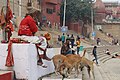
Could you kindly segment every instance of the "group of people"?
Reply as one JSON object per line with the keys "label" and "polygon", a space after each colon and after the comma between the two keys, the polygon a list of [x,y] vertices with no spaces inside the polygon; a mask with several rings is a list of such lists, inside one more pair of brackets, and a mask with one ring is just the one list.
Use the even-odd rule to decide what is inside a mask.
{"label": "group of people", "polygon": [[116,54],[112,55],[110,51],[108,50],[110,49],[106,49],[105,54],[109,55],[113,58],[115,58],[120,57],[120,55]]}
{"label": "group of people", "polygon": [[115,38],[114,37],[114,36],[108,33],[107,32],[107,36],[112,38],[111,44],[114,45],[119,45],[119,40]]}
{"label": "group of people", "polygon": [[63,35],[60,37],[59,35],[58,38],[61,39],[62,43],[62,46],[65,42],[65,41],[69,40],[69,41],[71,44],[71,48],[73,48],[75,40],[74,35],[72,33],[70,37],[68,33],[67,38],[63,32]]}
{"label": "group of people", "polygon": [[[71,47],[72,49],[74,45],[75,47],[75,38],[73,34],[71,34],[71,37],[68,33],[66,36],[64,32],[61,37],[59,34],[58,37],[58,42],[62,42],[62,46],[68,39],[71,45]],[[76,40],[76,42],[79,38],[80,39],[79,35],[77,35]]]}
{"label": "group of people", "polygon": [[[62,42],[62,47],[61,47],[61,54],[67,55],[67,54],[75,54],[75,50],[73,50],[73,46],[75,46],[76,45],[77,46],[77,49],[76,49],[77,50],[77,54],[79,54],[80,44],[81,43],[80,37],[79,36],[77,36],[76,41],[75,41],[74,35],[73,34],[71,34],[71,37],[69,36],[69,34],[66,37],[65,34],[63,33],[63,35],[60,37],[60,35],[58,35],[58,41],[61,41]],[[76,43],[75,42],[76,42]],[[71,46],[70,46],[71,45]]]}
{"label": "group of people", "polygon": [[[75,54],[75,50],[72,50],[70,47],[70,43],[69,39],[66,39],[66,42],[62,42],[63,44],[61,48],[61,52],[60,53],[64,55],[71,54]],[[92,52],[92,53],[94,57],[93,61],[96,61],[96,64],[98,64],[97,51],[97,46],[94,46]],[[77,50],[77,54],[79,54],[80,49],[80,45],[81,41],[79,36],[77,36],[76,41]],[[63,33],[63,35],[64,35],[64,34]],[[60,36],[59,35],[59,37],[60,37]],[[59,39],[59,38],[58,37],[58,39]]]}
{"label": "group of people", "polygon": [[113,39],[112,41],[112,45],[119,45],[118,39]]}

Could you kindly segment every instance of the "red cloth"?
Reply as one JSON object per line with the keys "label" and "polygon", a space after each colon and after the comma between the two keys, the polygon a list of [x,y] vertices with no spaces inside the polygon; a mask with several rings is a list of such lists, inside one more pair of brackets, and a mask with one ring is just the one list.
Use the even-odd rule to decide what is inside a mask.
{"label": "red cloth", "polygon": [[13,17],[12,12],[10,8],[10,2],[11,1],[7,0],[7,8],[6,17],[6,21],[9,22]]}
{"label": "red cloth", "polygon": [[12,34],[11,32],[15,31],[14,30],[13,26],[11,22],[7,23],[7,24],[5,28],[8,40],[8,42]]}
{"label": "red cloth", "polygon": [[14,29],[13,26],[11,22],[7,23],[7,27],[6,25],[7,28],[8,26],[13,33]]}
{"label": "red cloth", "polygon": [[10,40],[8,44],[8,54],[6,60],[6,62],[5,66],[10,67],[14,66],[14,60],[13,55],[11,50],[12,48],[12,41]]}
{"label": "red cloth", "polygon": [[37,28],[35,20],[30,16],[29,15],[23,19],[20,24],[18,34],[19,35],[33,36],[33,32],[34,33],[38,31],[38,28]]}
{"label": "red cloth", "polygon": [[9,40],[8,47],[8,52],[6,60],[6,62],[5,66],[10,67],[14,66],[14,59],[13,54],[11,50],[12,50],[12,43],[29,43],[27,42],[22,41],[18,38],[11,38],[13,39]]}

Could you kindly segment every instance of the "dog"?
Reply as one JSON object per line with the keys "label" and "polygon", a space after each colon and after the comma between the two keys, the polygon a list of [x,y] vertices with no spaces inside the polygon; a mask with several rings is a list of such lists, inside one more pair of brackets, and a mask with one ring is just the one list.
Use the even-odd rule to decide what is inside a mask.
{"label": "dog", "polygon": [[[57,74],[59,73],[61,75],[63,76],[63,78],[66,78],[71,75],[70,74],[73,68],[75,68],[75,70],[77,73],[78,74],[78,62],[80,62],[81,57],[79,55],[73,55],[73,54],[70,54],[66,56],[60,54],[59,55],[56,55],[52,58],[53,59],[53,62],[55,67],[55,72]],[[80,63],[79,63],[80,64]],[[77,76],[78,76],[78,75]]]}
{"label": "dog", "polygon": [[[64,63],[66,62],[62,63],[62,65],[60,65],[60,68],[64,73],[66,71],[67,72],[63,74],[70,75],[71,73],[73,68],[75,68],[75,77],[78,77],[80,64],[82,57],[78,54],[69,54],[65,56],[68,58],[68,63]],[[86,52],[86,51],[85,49],[83,55],[84,56]],[[71,66],[67,66],[69,62],[70,65],[73,65]],[[67,68],[67,69],[66,70],[66,68]],[[65,71],[64,71],[64,70],[65,70]]]}
{"label": "dog", "polygon": [[[61,70],[65,71],[64,70],[69,72],[65,73],[65,74],[69,73],[70,75],[70,73],[74,67],[76,69],[74,70],[78,73],[75,74],[77,74],[76,78],[78,76],[79,72],[78,68],[79,69],[80,68],[82,72],[83,67],[87,67],[89,77],[91,78],[91,74],[89,73],[92,73],[94,79],[95,79],[94,72],[94,65],[95,63],[94,62],[89,60],[86,58],[85,57],[86,50],[84,50],[84,52],[82,56],[74,54],[75,55],[70,54],[65,56],[69,59],[68,63],[69,61],[69,64],[73,65],[69,67],[69,69],[66,65],[66,63],[62,63],[65,65],[61,65],[62,67],[60,68],[64,68]],[[67,67],[68,69],[67,71],[66,69]],[[65,67],[66,67],[66,68],[65,68]]]}
{"label": "dog", "polygon": [[95,79],[94,72],[94,65],[95,63],[94,62],[89,60],[83,56],[81,59],[80,66],[81,70],[81,72],[84,66],[87,67],[89,77],[91,78],[90,71],[92,74],[94,79]]}
{"label": "dog", "polygon": [[61,54],[57,54],[59,55],[55,55],[52,59],[55,67],[55,72],[56,74],[60,73],[63,77],[67,77],[67,74],[64,74],[64,70],[63,72],[62,67],[64,67],[64,65],[63,63],[67,64],[65,66],[67,66],[69,68],[71,66],[73,66],[69,64],[68,59],[67,57]]}
{"label": "dog", "polygon": [[69,68],[68,73],[70,74],[73,68],[75,68],[75,72],[77,73],[75,73],[76,75],[74,76],[78,77],[79,72],[78,69],[80,65],[81,59],[81,57],[80,56],[75,54],[73,55],[74,54],[70,54],[65,56],[69,59],[68,63],[69,61],[69,64],[73,65]]}
{"label": "dog", "polygon": [[79,73],[78,69],[80,68],[81,70],[81,72],[84,66],[88,68],[88,73],[90,78],[91,77],[90,72],[90,70],[93,74],[94,76],[93,67],[94,69],[93,63],[95,62],[88,60],[88,59],[84,57],[86,52],[86,51],[85,49],[82,57],[79,55],[73,54],[69,54],[65,56],[60,54],[59,55],[55,55],[52,59],[53,59],[53,61],[55,68],[55,72],[59,72],[63,77],[64,79],[64,77],[68,77],[70,74],[73,68],[75,68],[76,73],[76,77],[77,77]]}

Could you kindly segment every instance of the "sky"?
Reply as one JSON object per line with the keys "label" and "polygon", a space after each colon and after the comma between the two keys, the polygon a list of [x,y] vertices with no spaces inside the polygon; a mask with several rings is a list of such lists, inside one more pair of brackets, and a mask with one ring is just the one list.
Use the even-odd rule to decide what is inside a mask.
{"label": "sky", "polygon": [[103,0],[101,1],[108,2],[115,2],[120,0]]}

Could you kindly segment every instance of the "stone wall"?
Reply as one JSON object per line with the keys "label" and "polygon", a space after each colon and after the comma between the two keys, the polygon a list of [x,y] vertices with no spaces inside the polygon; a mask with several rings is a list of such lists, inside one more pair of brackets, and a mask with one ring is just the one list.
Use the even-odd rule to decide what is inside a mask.
{"label": "stone wall", "polygon": [[120,33],[120,25],[119,24],[117,25],[107,24],[109,25],[103,25],[102,27],[104,32],[105,32],[109,33],[115,37],[118,37]]}

